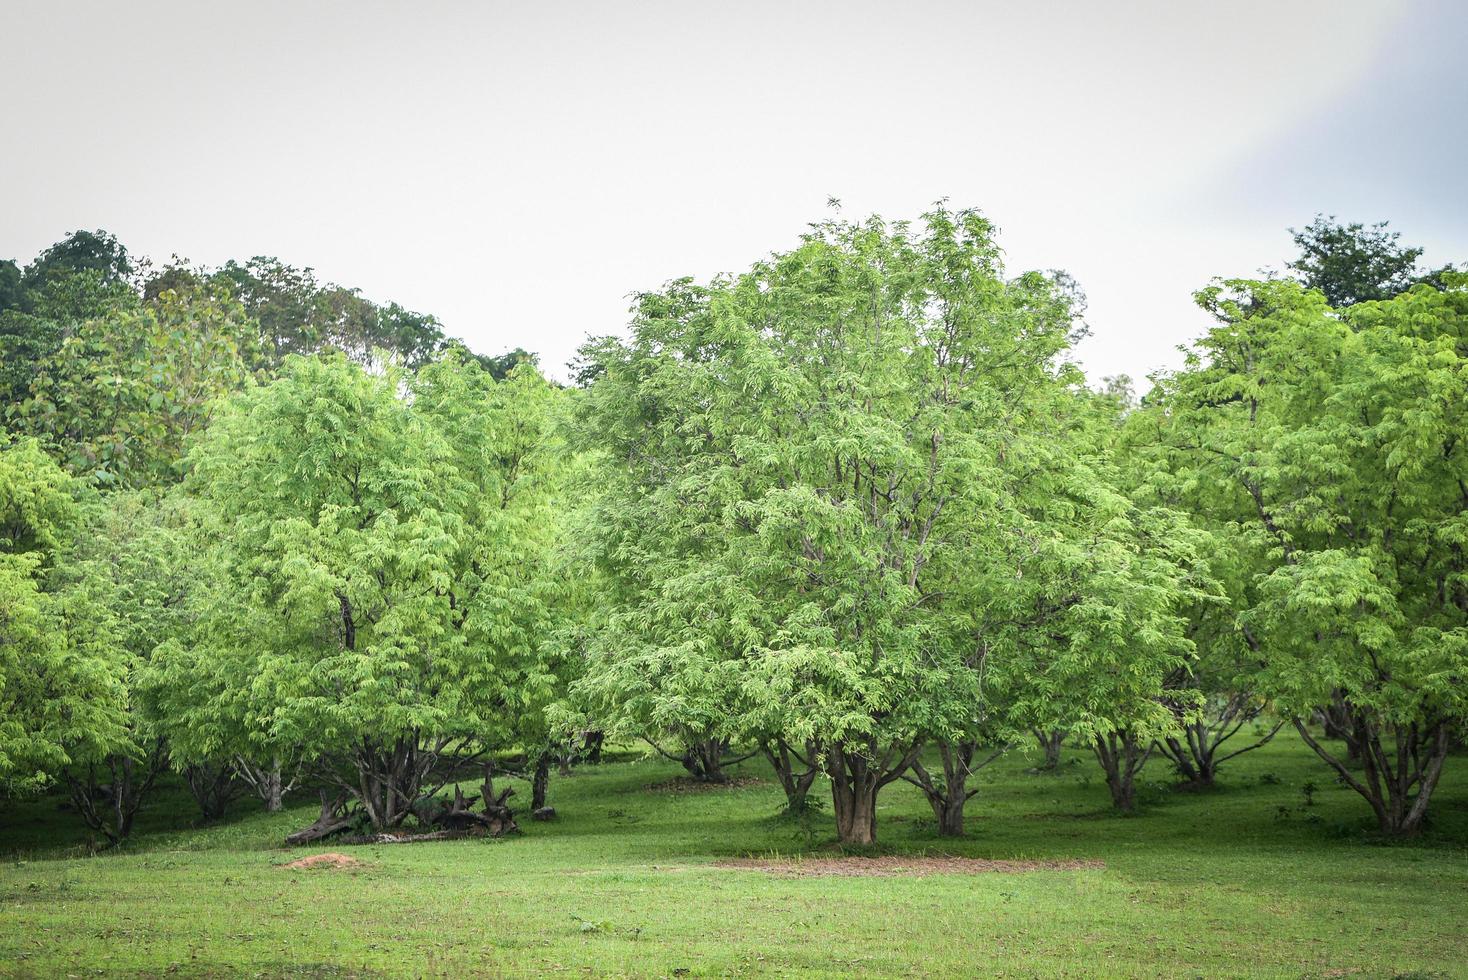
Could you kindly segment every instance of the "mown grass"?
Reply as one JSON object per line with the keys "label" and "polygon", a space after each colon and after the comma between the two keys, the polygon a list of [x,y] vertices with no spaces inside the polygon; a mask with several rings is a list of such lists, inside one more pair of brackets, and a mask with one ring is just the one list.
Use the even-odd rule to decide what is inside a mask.
{"label": "mown grass", "polygon": [[[594,974],[652,976],[760,974],[1074,976],[1466,976],[1468,967],[1468,758],[1456,757],[1434,802],[1434,827],[1419,843],[1391,846],[1370,838],[1363,801],[1337,784],[1295,737],[1282,735],[1266,749],[1233,761],[1213,793],[1172,791],[1162,762],[1153,761],[1140,815],[1116,816],[1090,756],[1069,750],[1059,775],[1031,775],[1032,758],[1016,753],[982,772],[965,840],[941,840],[917,791],[900,783],[882,796],[879,830],[882,851],[1032,859],[1100,858],[1104,869],[920,877],[786,877],[713,865],[724,855],[828,853],[835,839],[827,812],[803,824],[775,816],[783,797],[773,782],[692,794],[647,789],[677,772],[661,760],[624,761],[584,768],[551,784],[558,821],[532,823],[513,839],[351,848],[365,867],[294,872],[280,866],[303,853],[280,848],[281,836],[315,817],[310,800],[281,815],[265,815],[246,799],[225,824],[194,829],[187,798],[171,787],[145,816],[136,839],[121,852],[82,857],[76,818],[48,799],[0,810],[7,859],[0,866],[0,974],[23,976],[115,974],[379,976]],[[741,772],[766,775],[751,762]]]}

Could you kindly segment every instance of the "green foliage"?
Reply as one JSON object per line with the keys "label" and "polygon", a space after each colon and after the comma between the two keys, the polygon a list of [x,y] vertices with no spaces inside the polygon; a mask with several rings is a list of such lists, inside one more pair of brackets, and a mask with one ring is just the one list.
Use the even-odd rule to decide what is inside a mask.
{"label": "green foliage", "polygon": [[23,276],[20,268],[14,260],[0,260],[0,314],[17,307],[23,302],[24,298]]}
{"label": "green foliage", "polygon": [[481,355],[473,355],[487,372],[496,380],[504,380],[519,364],[526,363],[533,365],[537,363],[537,356],[518,347],[497,356]]}
{"label": "green foliage", "polygon": [[260,325],[265,352],[272,368],[279,367],[288,355],[337,351],[363,363],[372,359],[380,348],[396,356],[413,368],[428,362],[443,345],[445,339],[436,317],[407,310],[395,302],[381,307],[362,297],[357,290],[318,282],[311,268],[294,268],[273,257],[258,256],[243,263],[229,261],[212,276],[226,286]]}
{"label": "green foliage", "polygon": [[82,487],[48,458],[35,440],[12,441],[0,433],[0,795],[24,792],[46,784],[67,764],[125,742],[125,697],[113,626],[95,591],[66,587],[63,561],[83,526]]}
{"label": "green foliage", "polygon": [[[134,259],[115,237],[105,232],[78,231],[47,249],[22,270],[15,261],[0,261],[0,405],[17,407],[31,395],[31,380],[44,371],[57,371],[57,359],[89,355],[99,329],[95,321],[108,321],[104,345],[119,344],[126,350],[132,342],[115,335],[120,326],[129,335],[148,333],[147,328],[125,321],[146,319],[150,313],[167,320],[170,294],[218,304],[240,303],[229,316],[254,322],[251,335],[236,340],[247,369],[277,369],[288,354],[339,351],[365,364],[384,352],[415,368],[428,362],[446,343],[440,324],[432,315],[415,313],[394,302],[379,306],[355,290],[318,282],[311,269],[297,269],[272,258],[258,257],[242,263],[232,261],[216,271],[191,266],[179,259],[155,272],[148,261]],[[519,350],[495,361],[501,378],[518,360]],[[60,353],[64,341],[82,335],[83,347]],[[12,407],[11,418],[26,427]]]}
{"label": "green foliage", "polygon": [[[828,221],[738,276],[676,281],[638,298],[630,336],[588,340],[568,391],[546,381],[524,349],[486,358],[445,339],[437,321],[266,257],[209,270],[178,260],[156,272],[105,232],[75,232],[24,266],[0,262],[0,391],[9,428],[0,455],[0,786],[19,792],[62,777],[93,828],[120,840],[164,758],[213,771],[299,760],[356,797],[376,827],[394,826],[466,762],[496,751],[540,759],[587,730],[674,747],[707,772],[731,745],[766,751],[797,811],[819,769],[830,779],[840,839],[873,843],[877,791],[904,778],[922,787],[945,833],[961,832],[965,782],[986,755],[1034,732],[1062,732],[1096,749],[1117,806],[1131,808],[1133,780],[1157,743],[1179,761],[1181,738],[1206,741],[1269,710],[1281,712],[1395,835],[1419,832],[1453,737],[1468,720],[1468,463],[1468,278],[1450,268],[1424,272],[1393,232],[1321,218],[1297,236],[1299,281],[1219,282],[1197,297],[1217,323],[1139,405],[1124,377],[1092,392],[1070,359],[1084,297],[1065,274],[1007,274],[989,221],[940,204],[916,222]],[[1317,716],[1349,758],[1313,738]],[[941,781],[922,766],[928,747],[944,762]]]}
{"label": "green foliage", "polygon": [[448,474],[448,447],[399,396],[396,375],[370,376],[344,361],[295,360],[288,362],[279,381],[247,393],[224,413],[195,452],[193,489],[204,499],[219,530],[215,545],[229,554],[229,582],[247,611],[261,610],[271,629],[261,630],[260,615],[230,616],[209,626],[224,633],[217,655],[252,657],[264,677],[280,674],[280,687],[293,693],[275,706],[275,725],[289,730],[294,740],[321,748],[338,748],[361,733],[387,739],[423,728],[473,731],[486,721],[464,697],[469,684],[493,682],[488,662],[463,649],[448,591],[460,571],[454,563],[463,550],[464,519],[454,505],[467,489],[435,478]]}
{"label": "green foliage", "polygon": [[[23,277],[17,273],[9,283],[0,285],[0,291],[9,295],[0,298],[0,408],[16,406],[28,396],[32,379],[81,321],[137,308],[138,297],[128,280],[108,274],[106,270],[94,268],[42,267],[34,263]],[[0,280],[7,269],[15,270],[14,263],[0,264]]]}
{"label": "green foliage", "polygon": [[[70,553],[61,578],[97,596],[110,624],[113,641],[129,660],[127,675],[133,702],[140,716],[148,713],[140,707],[143,690],[153,682],[149,675],[156,647],[181,637],[195,616],[194,601],[201,584],[204,558],[190,547],[189,501],[178,494],[143,490],[108,494],[94,510],[86,532]],[[156,728],[150,724],[145,734],[152,735]]]}
{"label": "green foliage", "polygon": [[[548,584],[538,570],[541,550],[554,540],[556,523],[545,511],[552,484],[548,432],[554,390],[528,369],[498,383],[471,362],[451,355],[409,382],[394,370],[374,375],[343,359],[288,359],[279,380],[243,393],[230,403],[195,450],[189,486],[204,508],[202,546],[218,556],[217,594],[207,600],[195,638],[165,653],[170,684],[211,697],[185,716],[202,727],[187,737],[197,750],[240,749],[240,730],[255,730],[253,749],[290,745],[327,765],[369,766],[364,754],[404,752],[428,758],[451,744],[475,748],[503,737],[555,681],[539,659]],[[358,795],[377,826],[396,823],[415,799],[421,772],[403,787],[407,801]]]}
{"label": "green foliage", "polygon": [[26,269],[24,278],[28,289],[37,290],[57,281],[69,279],[79,273],[93,273],[102,284],[121,284],[129,282],[136,270],[136,265],[125,247],[111,234],[100,229],[96,231],[80,230],[73,232],[41,253]]}
{"label": "green foliage", "polygon": [[1182,564],[1195,561],[1197,548],[1180,517],[1140,512],[1109,481],[1106,450],[1076,371],[1061,359],[1077,330],[1066,284],[1034,273],[1004,279],[991,227],[978,213],[938,207],[918,225],[830,222],[817,226],[796,250],[758,264],[746,275],[701,286],[684,279],[640,300],[630,342],[600,341],[584,356],[601,374],[579,404],[583,440],[608,454],[598,554],[614,595],[577,695],[611,729],[644,735],[773,737],[831,748],[833,765],[878,770],[866,793],[901,775],[926,740],[975,740],[1061,709],[1088,731],[1142,723],[1149,731],[1171,723],[1153,697],[1188,648],[1176,610],[1197,586]]}
{"label": "green foliage", "polygon": [[78,325],[55,352],[42,361],[30,385],[30,396],[11,409],[14,422],[52,444],[73,472],[94,475],[102,484],[138,487],[162,484],[177,478],[179,464],[189,436],[207,424],[215,399],[248,383],[256,329],[239,305],[218,289],[199,287],[181,293],[168,289],[147,305],[119,308]]}
{"label": "green foliage", "polygon": [[1416,283],[1426,283],[1441,287],[1443,274],[1453,271],[1451,266],[1423,271],[1417,263],[1424,250],[1419,247],[1404,247],[1399,244],[1400,233],[1387,231],[1387,221],[1366,226],[1359,223],[1341,224],[1332,216],[1319,215],[1304,230],[1290,230],[1300,255],[1288,265],[1304,286],[1321,291],[1330,306],[1342,309],[1359,303],[1389,299],[1406,291]]}
{"label": "green foliage", "polygon": [[[1448,730],[1468,718],[1463,679],[1468,670],[1468,581],[1464,555],[1464,491],[1468,470],[1461,444],[1468,393],[1468,282],[1449,272],[1443,291],[1420,285],[1392,299],[1333,312],[1320,296],[1287,282],[1230,282],[1200,294],[1221,321],[1199,344],[1186,371],[1163,381],[1153,396],[1167,486],[1215,522],[1247,572],[1235,598],[1240,632],[1260,666],[1257,682],[1283,710],[1302,718],[1338,698],[1352,715],[1351,749],[1368,757],[1361,788],[1390,832],[1416,832],[1446,752]],[[1345,780],[1356,778],[1322,748]]]}

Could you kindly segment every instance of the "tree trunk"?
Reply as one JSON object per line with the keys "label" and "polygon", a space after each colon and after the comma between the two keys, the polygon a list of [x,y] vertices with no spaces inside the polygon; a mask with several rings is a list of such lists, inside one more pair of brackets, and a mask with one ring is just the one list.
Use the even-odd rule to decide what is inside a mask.
{"label": "tree trunk", "polygon": [[760,752],[759,748],[732,759],[724,758],[730,747],[729,739],[707,736],[684,734],[681,753],[676,755],[661,747],[655,739],[642,735],[643,740],[657,753],[682,765],[692,778],[700,782],[723,783],[729,781],[723,767],[743,761]]}
{"label": "tree trunk", "polygon": [[[380,831],[372,834],[347,839],[346,843],[396,843],[423,840],[443,840],[466,836],[499,836],[519,830],[507,801],[515,793],[512,787],[496,792],[493,782],[494,764],[486,762],[483,766],[483,780],[478,797],[466,796],[461,786],[454,785],[452,799],[446,800],[435,795],[427,795],[417,801],[412,810],[420,826],[440,828],[434,831],[422,832]],[[548,749],[541,757],[548,769],[551,757]],[[482,801],[482,812],[473,808]]]}
{"label": "tree trunk", "polygon": [[935,780],[918,759],[912,763],[912,776],[902,776],[921,790],[933,810],[939,836],[959,837],[964,834],[965,803],[977,793],[978,789],[968,790],[966,784],[968,777],[1004,754],[1009,746],[1002,746],[976,765],[973,760],[979,746],[974,741],[947,742],[940,741],[938,745],[943,767],[942,781]]}
{"label": "tree trunk", "polygon": [[727,740],[714,738],[697,740],[687,745],[680,761],[692,777],[701,782],[724,783],[729,779],[722,767],[723,756],[729,748]]}
{"label": "tree trunk", "polygon": [[598,764],[602,761],[602,753],[605,736],[604,732],[598,730],[585,732],[583,738],[583,753],[586,761],[593,765]]}
{"label": "tree trunk", "polygon": [[[804,813],[809,809],[808,792],[819,771],[817,761],[820,750],[818,743],[807,741],[804,756],[796,752],[781,738],[761,742],[760,748],[770,762],[787,796],[786,814],[796,815]],[[803,768],[797,769],[797,763]]]}
{"label": "tree trunk", "polygon": [[876,842],[876,790],[873,779],[853,778],[840,785],[833,784],[833,809],[836,815],[838,838],[843,844],[870,845]]}
{"label": "tree trunk", "polygon": [[1176,736],[1168,735],[1159,747],[1172,763],[1183,783],[1196,787],[1211,787],[1214,783],[1215,773],[1205,752],[1199,751],[1199,735],[1207,736],[1199,731],[1203,724],[1199,722],[1185,727],[1185,741],[1180,741]]}
{"label": "tree trunk", "polygon": [[220,819],[225,815],[228,805],[239,792],[240,786],[230,766],[205,762],[187,765],[183,773],[184,779],[206,822]]}
{"label": "tree trunk", "polygon": [[295,776],[287,783],[283,777],[281,760],[277,757],[273,757],[269,765],[259,766],[242,756],[237,756],[233,763],[233,769],[243,781],[250,785],[261,799],[267,812],[279,812],[283,806],[283,796],[295,786]]}
{"label": "tree trunk", "polygon": [[440,738],[425,742],[420,734],[402,735],[389,745],[363,737],[349,757],[353,772],[350,778],[343,778],[339,767],[331,766],[319,770],[319,775],[345,790],[359,803],[375,831],[382,832],[398,827],[418,806],[422,797],[431,796],[453,779],[455,774],[481,753],[462,755],[455,749],[464,745],[464,740]]}
{"label": "tree trunk", "polygon": [[1051,772],[1057,769],[1060,763],[1064,732],[1057,730],[1034,729],[1033,733],[1041,749],[1043,756],[1043,763],[1037,768],[1041,771]]}
{"label": "tree trunk", "polygon": [[266,811],[272,813],[281,811],[283,807],[283,791],[281,770],[278,761],[264,774],[264,785],[262,791],[262,796]]}
{"label": "tree trunk", "polygon": [[1123,729],[1095,736],[1093,743],[1095,754],[1103,769],[1114,806],[1119,810],[1129,813],[1135,810],[1135,778],[1145,765],[1152,751],[1153,743],[1143,750],[1130,730]]}
{"label": "tree trunk", "polygon": [[131,835],[135,817],[156,779],[166,766],[167,753],[164,741],[157,738],[147,754],[140,761],[128,756],[109,756],[102,763],[111,779],[111,783],[103,783],[98,780],[102,772],[97,764],[88,763],[84,770],[68,771],[66,777],[72,801],[88,827],[107,838],[109,845],[116,845]]}
{"label": "tree trunk", "polygon": [[1249,691],[1240,691],[1225,698],[1213,697],[1202,713],[1190,719],[1182,717],[1182,709],[1178,709],[1182,737],[1168,736],[1156,746],[1172,763],[1181,779],[1188,785],[1201,788],[1214,786],[1220,765],[1230,759],[1268,744],[1285,722],[1280,722],[1260,738],[1224,754],[1222,747],[1245,726],[1260,716],[1263,706]]}
{"label": "tree trunk", "polygon": [[[975,791],[966,791],[965,786],[968,773],[967,763],[972,757],[974,746],[970,743],[961,743],[951,748],[944,742],[940,746],[944,771],[942,784],[936,783],[919,761],[912,765],[917,778],[915,782],[921,788],[934,813],[938,836],[961,837],[964,833],[964,818],[965,804]],[[959,766],[954,765],[954,757],[965,757]]]}
{"label": "tree trunk", "polygon": [[1375,815],[1381,834],[1405,839],[1419,834],[1426,820],[1429,801],[1439,781],[1451,742],[1449,725],[1441,721],[1403,726],[1389,726],[1388,733],[1395,746],[1388,750],[1381,726],[1371,712],[1353,707],[1343,701],[1351,715],[1347,745],[1361,761],[1362,771],[1359,779],[1343,760],[1338,759],[1310,734],[1306,725],[1297,718],[1295,724],[1303,739],[1321,758],[1334,768],[1343,781],[1367,800]]}
{"label": "tree trunk", "polygon": [[543,809],[546,804],[546,798],[550,772],[550,754],[542,752],[537,758],[532,781],[532,811]]}
{"label": "tree trunk", "polygon": [[507,803],[508,798],[514,795],[514,788],[508,787],[496,793],[493,784],[493,763],[486,763],[483,767],[483,782],[481,786],[481,798],[483,803],[485,820],[484,825],[493,836],[501,836],[507,833],[518,833],[519,829],[513,817],[513,813]]}
{"label": "tree trunk", "polygon": [[379,747],[365,740],[360,748],[354,753],[357,772],[357,795],[374,829],[380,831],[397,827],[411,812],[411,807],[417,800],[426,771],[418,755],[416,743],[401,738],[390,747]]}
{"label": "tree trunk", "polygon": [[1365,734],[1357,730],[1356,722],[1342,692],[1338,690],[1333,692],[1331,701],[1318,710],[1322,726],[1327,736],[1345,742],[1346,752],[1346,762],[1353,765],[1361,762],[1361,745]]}
{"label": "tree trunk", "polygon": [[881,788],[904,775],[916,759],[923,743],[919,740],[907,746],[890,745],[881,752],[873,738],[864,744],[842,742],[834,743],[827,751],[827,771],[832,783],[833,809],[836,818],[838,837],[843,844],[868,845],[876,842],[876,797]]}

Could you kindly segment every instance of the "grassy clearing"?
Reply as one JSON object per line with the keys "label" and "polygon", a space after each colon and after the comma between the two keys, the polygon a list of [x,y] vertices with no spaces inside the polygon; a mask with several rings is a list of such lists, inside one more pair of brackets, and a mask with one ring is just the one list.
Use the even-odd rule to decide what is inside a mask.
{"label": "grassy clearing", "polygon": [[[551,783],[556,823],[528,822],[517,839],[351,848],[363,868],[291,871],[280,866],[307,853],[280,848],[281,836],[315,817],[310,801],[283,815],[265,815],[245,800],[229,823],[193,830],[187,798],[172,789],[152,808],[126,852],[79,857],[74,815],[57,812],[57,800],[38,801],[0,813],[8,856],[0,867],[0,973],[16,976],[101,973],[336,976],[590,973],[640,976],[811,972],[835,975],[1468,976],[1468,780],[1463,757],[1454,759],[1436,799],[1433,833],[1411,846],[1383,846],[1365,835],[1365,804],[1338,785],[1295,738],[1283,735],[1264,750],[1232,761],[1219,791],[1199,795],[1149,785],[1143,814],[1128,819],[1108,812],[1106,791],[1089,757],[1070,751],[1059,775],[1030,775],[1032,760],[1018,753],[983,771],[966,840],[939,840],[924,802],[904,783],[883,793],[879,827],[882,852],[1019,860],[1099,859],[1105,868],[912,877],[802,877],[713,865],[720,857],[829,854],[834,834],[828,813],[802,824],[774,817],[783,797],[772,782],[699,793],[648,790],[676,773],[663,761],[615,761]],[[1147,773],[1160,781],[1166,768],[1155,760]],[[1315,785],[1313,806],[1304,806],[1305,784]],[[739,772],[764,776],[752,762]]]}

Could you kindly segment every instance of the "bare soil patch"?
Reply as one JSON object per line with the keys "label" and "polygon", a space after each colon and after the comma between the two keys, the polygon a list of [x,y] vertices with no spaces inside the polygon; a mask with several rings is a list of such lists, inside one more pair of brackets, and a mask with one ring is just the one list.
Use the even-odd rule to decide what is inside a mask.
{"label": "bare soil patch", "polygon": [[767,784],[768,780],[754,776],[742,776],[732,777],[722,782],[703,781],[684,776],[680,776],[647,785],[646,789],[657,792],[686,793],[695,793],[712,792]]}
{"label": "bare soil patch", "polygon": [[957,874],[1020,873],[1039,871],[1100,869],[1105,867],[1104,862],[1097,860],[996,860],[939,855],[935,856],[822,857],[797,859],[736,858],[717,861],[716,866],[738,869],[761,870],[788,877],[825,876],[863,876],[882,877]]}
{"label": "bare soil patch", "polygon": [[362,862],[357,859],[338,852],[328,852],[302,858],[282,865],[288,869],[337,868],[349,868],[362,866]]}

